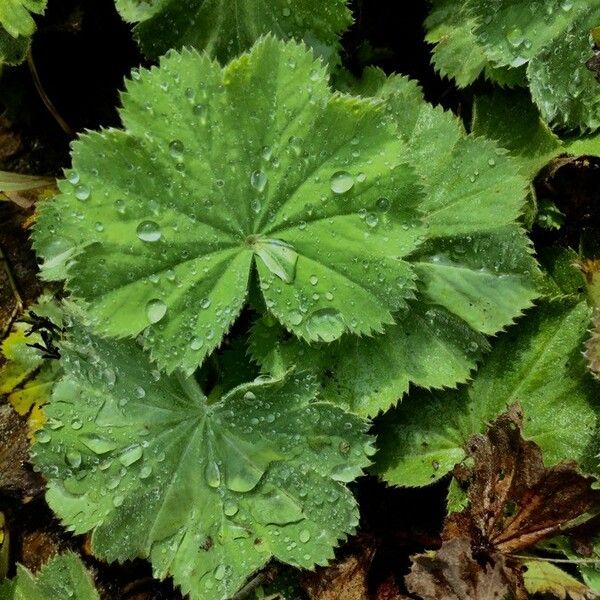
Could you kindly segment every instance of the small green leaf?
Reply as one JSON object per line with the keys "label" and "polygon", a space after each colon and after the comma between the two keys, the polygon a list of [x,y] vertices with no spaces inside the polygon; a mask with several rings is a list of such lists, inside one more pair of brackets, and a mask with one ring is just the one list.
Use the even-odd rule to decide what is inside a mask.
{"label": "small green leaf", "polygon": [[212,600],[232,596],[250,574],[264,565],[271,557],[307,569],[331,559],[336,542],[355,528],[358,516],[356,503],[345,484],[360,475],[373,452],[364,421],[316,398],[316,385],[310,376],[289,374],[284,379],[250,382],[208,402],[193,379],[158,374],[134,342],[100,340],[77,328],[61,348],[65,375],[57,385],[46,411],[50,420],[62,422],[63,427],[47,427],[38,433],[32,460],[50,481],[46,500],[68,528],[77,533],[92,531],[91,544],[93,553],[109,561],[148,557],[158,578],[170,575],[192,599]]}
{"label": "small green leaf", "polygon": [[4,600],[66,600],[72,598],[76,600],[99,600],[99,596],[94,586],[90,575],[82,562],[76,555],[70,552],[66,552],[53,558],[34,574],[21,565],[17,565],[17,576],[12,580],[0,583],[0,597]]}
{"label": "small green leaf", "polygon": [[514,402],[520,402],[525,415],[524,434],[540,446],[549,465],[564,459],[579,460],[584,468],[596,470],[591,457],[598,452],[593,447],[598,418],[598,387],[586,373],[584,361],[581,353],[589,324],[590,310],[585,302],[563,301],[543,303],[508,332],[499,339],[488,359],[479,370],[472,384],[457,391],[445,392],[416,392],[408,397],[403,404],[382,418],[377,427],[380,451],[376,458],[375,471],[389,483],[404,486],[422,486],[437,480],[445,475],[466,456],[465,445],[473,434],[485,431],[487,424]]}
{"label": "small green leaf", "polygon": [[145,332],[145,344],[161,367],[171,371],[178,367],[189,374],[218,345],[245,303],[250,273],[254,262],[267,309],[290,331],[308,341],[331,340],[347,332],[369,335],[394,322],[392,314],[405,310],[415,288],[413,271],[405,258],[418,247],[421,189],[417,175],[406,163],[405,148],[379,101],[330,93],[325,68],[301,45],[267,38],[223,69],[206,57],[188,51],[163,58],[159,68],[143,72],[128,83],[121,114],[127,130],[85,134],[73,147],[73,169],[59,185],[62,194],[42,207],[33,237],[48,279],[66,279],[73,294],[87,303],[88,311],[102,333],[122,338]]}
{"label": "small green leaf", "polygon": [[225,62],[249,49],[260,36],[271,32],[285,40],[292,38],[303,41],[314,48],[318,54],[328,59],[334,56],[339,46],[339,34],[352,23],[351,13],[347,7],[347,0],[330,0],[325,4],[315,0],[270,0],[266,2],[253,0],[116,0],[117,8],[125,20],[136,23],[134,30],[144,52],[149,58],[156,58],[171,48],[193,47],[199,50],[205,50],[220,61]]}
{"label": "small green leaf", "polygon": [[0,0],[0,64],[5,63],[10,65],[17,64],[23,61],[29,48],[30,39],[35,31],[36,27],[32,14],[41,14],[45,11],[47,0]]}

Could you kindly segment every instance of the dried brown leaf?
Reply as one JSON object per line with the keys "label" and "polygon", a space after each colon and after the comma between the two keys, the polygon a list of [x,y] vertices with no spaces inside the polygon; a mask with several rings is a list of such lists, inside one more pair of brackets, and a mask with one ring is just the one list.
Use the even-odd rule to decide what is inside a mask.
{"label": "dried brown leaf", "polygon": [[441,548],[435,553],[412,556],[413,564],[410,573],[405,579],[408,590],[425,600],[501,600],[511,593],[513,574],[506,564],[506,559],[503,555],[490,556],[488,561],[482,564],[473,557],[470,540],[466,538],[454,538],[444,542]]}

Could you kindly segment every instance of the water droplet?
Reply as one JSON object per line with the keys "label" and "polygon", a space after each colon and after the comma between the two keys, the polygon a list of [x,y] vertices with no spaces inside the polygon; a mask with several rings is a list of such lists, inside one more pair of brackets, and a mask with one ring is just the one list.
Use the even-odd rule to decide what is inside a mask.
{"label": "water droplet", "polygon": [[379,219],[377,215],[373,213],[368,213],[366,217],[366,222],[368,226],[372,228],[376,227],[379,222]]}
{"label": "water droplet", "polygon": [[333,308],[323,308],[315,311],[309,315],[306,321],[305,327],[311,338],[315,340],[319,340],[327,342],[331,342],[339,338],[344,332],[346,328],[344,320],[339,311]]}
{"label": "water droplet", "polygon": [[310,531],[306,529],[304,529],[299,533],[299,538],[300,542],[305,543],[306,543],[310,540],[311,536]]}
{"label": "water droplet", "polygon": [[145,397],[146,393],[143,387],[139,386],[136,386],[134,390],[134,393],[136,397],[140,399]]}
{"label": "water droplet", "polygon": [[224,564],[220,564],[215,568],[214,573],[214,578],[219,581],[223,580],[225,577],[227,572],[227,568]]}
{"label": "water droplet", "polygon": [[79,468],[82,462],[82,457],[80,453],[76,450],[67,450],[65,457],[66,463],[73,468]]}
{"label": "water droplet", "polygon": [[158,241],[161,237],[162,233],[159,225],[155,222],[150,220],[140,222],[138,226],[136,232],[139,239],[146,242],[154,242]]}
{"label": "water droplet", "polygon": [[210,460],[207,465],[205,471],[205,476],[207,483],[210,487],[215,488],[219,487],[221,480],[221,476],[220,471],[218,466],[215,461]]}
{"label": "water droplet", "polygon": [[202,309],[207,309],[209,308],[211,304],[211,300],[209,298],[205,298],[201,301],[200,305]]}
{"label": "water droplet", "polygon": [[140,470],[139,474],[139,478],[141,479],[145,479],[149,477],[151,475],[152,471],[152,467],[149,465],[144,465]]}
{"label": "water droplet", "polygon": [[488,165],[491,167],[494,167],[496,164],[496,160],[494,158],[490,158],[488,161]]}
{"label": "water droplet", "polygon": [[78,418],[73,418],[71,422],[71,425],[72,429],[77,430],[81,429],[83,425],[82,421]]}
{"label": "water droplet", "polygon": [[289,322],[293,325],[297,326],[298,324],[299,326],[303,319],[303,315],[300,312],[296,310],[292,310],[289,314]]}
{"label": "water droplet", "polygon": [[560,5],[562,10],[566,12],[570,12],[573,7],[573,0],[562,0]]}
{"label": "water droplet", "polygon": [[315,286],[316,285],[318,284],[318,278],[316,275],[312,275],[309,280],[310,280],[311,285]]}
{"label": "water droplet", "polygon": [[267,176],[263,171],[259,170],[255,170],[251,175],[250,180],[251,185],[259,192],[263,192],[266,186],[268,180]]}
{"label": "water droplet", "polygon": [[158,299],[152,299],[147,303],[146,308],[146,314],[148,321],[152,324],[159,322],[165,315],[167,311],[167,306],[162,300]]}
{"label": "water droplet", "polygon": [[377,200],[376,205],[378,210],[382,212],[387,212],[389,209],[391,204],[389,199],[385,198],[386,197],[382,197]]}
{"label": "water droplet", "polygon": [[139,445],[133,445],[122,452],[119,457],[119,461],[124,467],[128,467],[136,462],[142,457],[143,451],[142,447]]}
{"label": "water droplet", "polygon": [[330,186],[332,191],[337,194],[342,194],[348,192],[354,185],[354,179],[352,175],[345,171],[338,171],[331,176],[330,182]]}
{"label": "water droplet", "polygon": [[248,401],[252,401],[256,400],[256,395],[251,391],[247,391],[244,395],[244,400]]}
{"label": "water droplet", "polygon": [[91,193],[89,187],[83,184],[80,184],[76,186],[75,191],[75,195],[77,199],[81,201],[85,201],[89,199]]}
{"label": "water droplet", "polygon": [[523,33],[521,29],[516,27],[510,31],[507,35],[507,40],[512,47],[517,48],[521,46],[524,42],[524,38]]}
{"label": "water droplet", "polygon": [[124,496],[120,495],[117,495],[113,497],[112,503],[114,507],[119,507],[123,504],[125,499]]}
{"label": "water droplet", "polygon": [[203,346],[204,342],[202,338],[200,337],[193,337],[190,343],[190,349],[195,351],[198,350]]}
{"label": "water droplet", "polygon": [[43,444],[49,443],[51,440],[51,433],[45,430],[40,430],[36,435],[36,441]]}
{"label": "water droplet", "polygon": [[226,502],[225,500],[223,511],[226,516],[231,517],[235,515],[239,511],[239,507],[238,506],[235,502],[231,500],[227,500]]}
{"label": "water droplet", "polygon": [[179,140],[172,140],[169,145],[169,152],[172,157],[177,160],[181,160],[183,156],[184,148],[184,143]]}
{"label": "water droplet", "polygon": [[96,454],[104,454],[114,450],[117,446],[116,442],[112,439],[94,434],[87,434],[80,437],[83,444],[89,449]]}

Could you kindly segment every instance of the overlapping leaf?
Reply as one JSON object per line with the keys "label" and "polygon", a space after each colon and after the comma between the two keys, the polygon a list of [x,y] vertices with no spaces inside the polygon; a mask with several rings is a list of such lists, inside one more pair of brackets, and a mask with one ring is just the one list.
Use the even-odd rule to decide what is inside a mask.
{"label": "overlapping leaf", "polygon": [[343,338],[325,350],[319,345],[310,346],[287,336],[284,330],[271,320],[266,319],[255,325],[251,340],[252,355],[268,372],[281,372],[294,363],[320,372],[324,388],[324,396],[361,414],[372,416],[394,404],[407,390],[411,382],[424,387],[452,386],[468,378],[477,361],[489,347],[485,335],[493,335],[506,326],[528,306],[536,295],[537,268],[527,239],[517,221],[526,193],[526,181],[517,173],[517,165],[490,141],[466,135],[458,119],[425,103],[417,84],[399,76],[387,79],[378,71],[368,70],[358,90],[366,95],[378,95],[387,101],[388,111],[398,125],[401,136],[409,146],[411,159],[425,186],[427,194],[422,206],[423,224],[416,228],[423,244],[410,257],[420,278],[416,296],[405,315],[397,315],[397,323],[373,339]]}
{"label": "overlapping leaf", "polygon": [[75,554],[68,552],[53,558],[38,571],[35,575],[21,565],[17,565],[17,574],[15,578],[0,584],[0,597],[4,600],[47,600],[51,599],[64,600],[71,598],[78,600],[99,600],[99,596],[93,584],[92,579],[81,561]]}
{"label": "overlapping leaf", "polygon": [[36,27],[32,14],[42,14],[46,7],[47,0],[0,0],[0,63],[17,64],[23,60],[29,47],[30,39],[35,31]]}
{"label": "overlapping leaf", "polygon": [[333,341],[344,333],[370,334],[393,322],[392,313],[405,310],[414,289],[414,273],[404,258],[418,246],[421,191],[412,168],[405,164],[404,147],[378,101],[330,93],[325,69],[301,44],[280,42],[268,37],[224,69],[195,52],[171,53],[157,68],[139,73],[128,85],[121,114],[127,130],[86,134],[73,148],[73,171],[60,183],[61,195],[43,207],[33,238],[48,278],[66,278],[74,295],[88,302],[88,311],[104,333],[121,337],[145,332],[145,344],[162,367],[191,372],[220,341],[243,305],[254,263],[267,309],[289,330],[307,340]]}
{"label": "overlapping leaf", "polygon": [[454,392],[438,393],[418,392],[410,395],[401,406],[383,418],[379,426],[379,451],[376,462],[376,471],[387,481],[395,485],[414,486],[426,485],[445,475],[466,456],[466,444],[471,435],[484,431],[487,423],[516,401],[520,402],[525,413],[524,436],[534,441],[543,449],[546,462],[551,465],[563,459],[574,459],[593,471],[596,467],[591,458],[595,453],[595,432],[598,421],[598,386],[586,372],[582,351],[588,333],[590,310],[584,301],[576,303],[566,299],[543,303],[501,338],[471,385]]}
{"label": "overlapping leaf", "polygon": [[221,61],[226,62],[250,48],[262,34],[273,33],[283,39],[293,38],[304,41],[315,49],[322,57],[329,58],[337,51],[340,33],[351,24],[352,19],[346,0],[329,0],[326,4],[315,0],[272,0],[265,2],[257,0],[116,0],[117,8],[125,20],[136,24],[134,31],[145,54],[152,58],[156,58],[171,48],[190,46],[206,51]]}
{"label": "overlapping leaf", "polygon": [[474,81],[484,70],[494,78],[494,69],[499,69],[500,81],[506,83],[505,69],[510,68],[519,72],[526,68],[526,80],[546,122],[566,128],[597,129],[600,125],[599,109],[600,103],[599,85],[586,63],[594,54],[591,32],[600,22],[600,2],[596,0],[534,0],[527,2],[516,0],[436,0],[431,14],[426,24],[429,29],[428,40],[437,44],[434,54],[434,63],[442,74],[455,78],[459,85],[466,85]]}
{"label": "overlapping leaf", "polygon": [[68,528],[78,533],[92,530],[91,551],[110,561],[149,557],[157,577],[171,576],[192,599],[212,600],[231,597],[250,574],[264,565],[272,556],[291,564],[307,568],[327,562],[337,541],[357,525],[357,504],[344,484],[359,476],[373,452],[364,422],[334,406],[315,399],[316,387],[311,377],[302,375],[246,384],[209,403],[192,379],[161,375],[151,367],[143,351],[133,342],[99,340],[76,328],[70,341],[61,345],[65,375],[57,385],[46,411],[53,424],[37,433],[33,461],[49,480],[48,503]]}

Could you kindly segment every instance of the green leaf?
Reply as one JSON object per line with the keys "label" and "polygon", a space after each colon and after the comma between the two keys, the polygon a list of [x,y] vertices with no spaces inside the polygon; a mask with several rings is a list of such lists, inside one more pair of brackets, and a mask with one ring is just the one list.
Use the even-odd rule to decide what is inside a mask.
{"label": "green leaf", "polygon": [[547,465],[566,459],[581,460],[582,467],[596,470],[591,457],[598,452],[592,447],[598,419],[598,385],[586,374],[584,361],[581,353],[589,324],[590,310],[585,302],[574,303],[569,300],[543,303],[499,339],[492,352],[470,386],[444,393],[419,391],[412,394],[399,407],[382,418],[377,427],[379,451],[374,470],[390,484],[406,486],[422,486],[437,480],[445,475],[466,456],[465,445],[473,434],[485,431],[487,424],[514,402],[520,402],[525,414],[524,435],[542,448]]}
{"label": "green leaf", "polygon": [[267,309],[290,331],[308,341],[333,340],[346,332],[369,335],[394,322],[391,313],[405,310],[414,289],[414,274],[405,257],[418,246],[421,191],[416,174],[406,162],[404,145],[383,110],[383,102],[330,93],[325,68],[301,45],[267,38],[224,69],[195,52],[171,53],[158,67],[135,76],[123,97],[122,118],[127,130],[85,134],[73,147],[73,169],[59,185],[62,194],[42,207],[33,240],[48,279],[67,278],[70,291],[85,302],[101,333],[118,337],[133,336],[145,330],[145,344],[161,367],[171,371],[178,367],[189,374],[222,339],[244,304],[251,270],[255,264]]}
{"label": "green leaf", "polygon": [[17,565],[17,574],[14,579],[6,582],[0,582],[0,597],[4,600],[46,600],[53,599],[60,600],[71,598],[78,600],[99,600],[99,595],[95,588],[91,578],[83,563],[74,553],[66,552],[53,558],[34,574],[21,565]]}
{"label": "green leaf", "polygon": [[407,313],[396,316],[396,324],[387,328],[383,335],[370,339],[344,337],[332,347],[311,346],[287,337],[284,331],[272,321],[256,324],[252,338],[250,351],[266,372],[279,373],[295,364],[314,369],[322,382],[324,397],[362,415],[372,416],[392,406],[407,390],[411,382],[424,387],[448,387],[467,380],[482,355],[489,347],[485,335],[493,335],[511,323],[536,297],[536,283],[539,276],[529,243],[517,221],[526,193],[526,181],[518,174],[515,162],[488,140],[467,135],[457,118],[425,103],[418,85],[403,77],[386,78],[380,71],[368,69],[356,90],[364,95],[378,94],[386,100],[388,109],[409,148],[412,163],[425,184],[427,194],[422,204],[423,225],[414,225],[421,238],[421,246],[410,257],[420,277],[416,299],[409,302]]}
{"label": "green leaf", "polygon": [[[429,29],[428,40],[438,45],[434,52],[434,61],[439,71],[455,79],[459,85],[470,84],[486,67],[486,73],[493,78],[498,68],[526,69],[526,76],[532,95],[546,122],[570,129],[594,130],[600,128],[600,98],[598,82],[585,64],[593,55],[592,29],[600,24],[600,0],[533,0],[529,3],[518,0],[440,0],[434,3],[433,12],[426,24]],[[445,14],[453,15],[445,25],[443,18]]]}
{"label": "green leaf", "polygon": [[252,0],[116,0],[117,8],[125,20],[136,23],[134,30],[144,52],[149,58],[156,58],[171,48],[193,47],[199,50],[204,50],[222,62],[226,62],[250,48],[261,35],[272,33],[285,40],[292,38],[303,41],[314,48],[317,53],[327,59],[334,57],[339,45],[339,34],[352,23],[351,13],[347,6],[347,0],[329,0],[325,5],[317,0],[272,0],[266,2]]}
{"label": "green leaf", "polygon": [[477,96],[474,101],[472,128],[474,134],[496,140],[498,144],[510,151],[511,155],[517,159],[521,165],[521,172],[531,181],[542,168],[560,155],[567,154],[578,156],[587,155],[600,156],[600,134],[594,134],[586,136],[560,138],[550,130],[541,117],[538,109],[533,103],[529,94],[523,90],[496,90],[489,94]]}
{"label": "green leaf", "polygon": [[47,0],[0,0],[0,63],[17,64],[23,61],[29,47],[31,37],[35,31],[36,27],[32,14],[41,14],[45,11]]}
{"label": "green leaf", "polygon": [[142,350],[132,342],[104,340],[89,336],[83,329],[75,329],[61,348],[65,375],[55,388],[47,413],[54,425],[39,432],[31,457],[50,482],[46,500],[65,525],[77,534],[92,530],[91,547],[94,554],[109,561],[148,557],[158,578],[169,576],[193,599],[211,600],[232,596],[250,574],[265,565],[271,557],[306,569],[331,559],[335,543],[357,526],[358,506],[345,484],[360,475],[373,451],[365,422],[315,398],[316,385],[310,376],[299,374],[276,380],[259,380],[238,387],[221,397],[208,402],[193,379],[162,375],[153,369]]}

